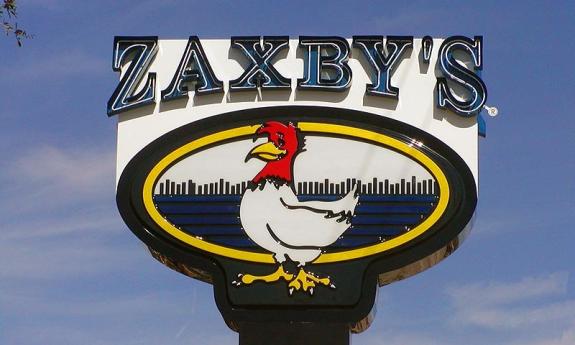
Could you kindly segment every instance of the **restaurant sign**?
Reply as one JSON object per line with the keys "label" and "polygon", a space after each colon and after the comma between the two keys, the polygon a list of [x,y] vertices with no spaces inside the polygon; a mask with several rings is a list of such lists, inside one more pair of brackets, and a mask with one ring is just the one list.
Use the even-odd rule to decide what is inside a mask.
{"label": "restaurant sign", "polygon": [[415,38],[406,36],[355,36],[351,39],[310,35],[292,39],[283,36],[247,37],[207,40],[192,36],[187,40],[162,40],[155,37],[115,37],[112,69],[121,73],[119,82],[108,103],[108,115],[118,115],[117,203],[123,219],[133,233],[147,245],[155,258],[174,270],[214,285],[216,303],[229,325],[236,328],[244,322],[271,321],[331,322],[348,324],[351,330],[360,331],[367,327],[378,287],[424,271],[456,250],[469,229],[477,201],[477,134],[485,131],[481,114],[488,93],[481,78],[483,41],[481,37]]}

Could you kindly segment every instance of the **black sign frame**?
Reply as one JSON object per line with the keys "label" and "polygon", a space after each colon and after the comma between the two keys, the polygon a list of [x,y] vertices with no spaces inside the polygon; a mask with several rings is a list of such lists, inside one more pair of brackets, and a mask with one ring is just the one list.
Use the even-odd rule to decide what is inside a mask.
{"label": "black sign frame", "polygon": [[[369,315],[374,305],[378,283],[388,283],[382,280],[382,275],[397,272],[389,281],[397,280],[417,272],[413,265],[429,262],[426,266],[431,266],[445,257],[458,247],[468,225],[472,219],[477,202],[477,190],[474,177],[464,160],[450,147],[425,131],[393,119],[360,111],[330,107],[310,106],[274,106],[241,110],[214,116],[187,124],[160,137],[136,154],[123,171],[117,187],[117,203],[121,216],[132,232],[149,247],[154,256],[169,266],[185,274],[213,284],[216,303],[228,325],[235,330],[240,323],[267,321],[284,322],[288,321],[311,322],[346,323],[352,329]],[[449,181],[450,188],[449,203],[442,217],[433,226],[432,230],[402,246],[377,255],[344,263],[334,263],[327,273],[342,271],[340,276],[350,276],[339,289],[357,292],[349,303],[330,303],[329,294],[325,293],[323,298],[311,299],[305,295],[280,297],[278,304],[261,305],[262,292],[257,289],[245,289],[240,293],[248,295],[238,299],[243,302],[238,305],[237,289],[230,284],[231,275],[241,266],[250,265],[257,271],[257,264],[248,264],[230,259],[211,255],[162,235],[146,213],[141,200],[143,182],[149,169],[169,152],[197,138],[234,126],[262,123],[269,120],[282,121],[302,121],[319,120],[337,124],[344,124],[390,135],[405,142],[417,141],[423,143],[421,149],[439,165]]]}

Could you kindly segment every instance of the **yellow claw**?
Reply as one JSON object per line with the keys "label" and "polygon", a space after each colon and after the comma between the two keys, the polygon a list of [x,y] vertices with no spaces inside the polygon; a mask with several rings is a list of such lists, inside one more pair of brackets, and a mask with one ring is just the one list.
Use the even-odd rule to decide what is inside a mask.
{"label": "yellow claw", "polygon": [[317,285],[321,285],[328,286],[332,288],[336,288],[331,282],[329,277],[320,278],[316,276],[311,272],[307,272],[301,267],[297,275],[289,284],[290,291],[297,290],[295,291],[301,290],[313,294],[314,289]]}
{"label": "yellow claw", "polygon": [[[277,270],[273,273],[268,275],[264,275],[260,276],[248,274],[241,275],[241,284],[249,285],[257,281],[261,281],[267,283],[279,281],[281,279],[286,281],[290,281],[293,279],[294,275],[286,272],[280,264]],[[240,285],[239,283],[235,285]]]}
{"label": "yellow claw", "polygon": [[302,291],[307,292],[312,296],[314,292],[314,288],[318,285],[326,286],[331,288],[335,288],[329,277],[323,277],[321,278],[310,272],[306,272],[303,268],[299,268],[297,275],[287,273],[281,264],[276,271],[270,274],[266,275],[238,274],[238,281],[233,281],[232,284],[236,286],[249,285],[259,281],[266,283],[273,283],[282,280],[289,282],[288,289],[289,294],[292,295],[294,291]]}

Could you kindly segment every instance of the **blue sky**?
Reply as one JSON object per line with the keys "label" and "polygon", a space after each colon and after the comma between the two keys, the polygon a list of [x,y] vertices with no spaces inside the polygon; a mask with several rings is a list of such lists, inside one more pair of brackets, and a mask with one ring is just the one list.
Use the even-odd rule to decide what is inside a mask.
{"label": "blue sky", "polygon": [[575,343],[574,228],[569,218],[575,215],[575,162],[574,71],[571,60],[575,50],[574,2],[513,1],[433,2],[334,1],[320,5],[309,1],[102,1],[36,0],[19,2],[20,25],[36,36],[19,49],[11,38],[0,38],[0,120],[0,191],[4,197],[0,199],[0,344],[193,344],[212,345],[237,344],[237,334],[227,329],[213,301],[211,287],[174,272],[156,262],[120,220],[114,203],[115,119],[106,117],[105,105],[119,77],[111,69],[113,35],[157,35],[163,38],[182,38],[197,34],[201,38],[228,38],[232,35],[288,34],[293,37],[302,34],[350,36],[356,34],[406,35],[443,37],[456,34],[484,36],[484,79],[489,91],[488,104],[499,107],[499,118],[487,119],[488,137],[480,141],[480,196],[475,229],[456,254],[422,274],[380,289],[377,316],[370,330],[351,339],[355,344],[418,345],[485,345],[571,345]]}

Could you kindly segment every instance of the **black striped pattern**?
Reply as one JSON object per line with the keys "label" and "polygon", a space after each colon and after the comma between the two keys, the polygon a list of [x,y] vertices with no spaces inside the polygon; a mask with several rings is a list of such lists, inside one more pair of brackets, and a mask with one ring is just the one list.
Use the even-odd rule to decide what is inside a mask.
{"label": "black striped pattern", "polygon": [[[308,181],[298,182],[295,187],[297,195],[316,195],[327,194],[334,195],[347,194],[357,183],[357,188],[360,193],[366,195],[393,195],[406,194],[410,195],[419,194],[432,194],[437,193],[438,188],[432,179],[417,181],[416,177],[412,176],[410,180],[405,179],[401,179],[400,182],[392,183],[387,179],[380,182],[378,178],[374,178],[367,182],[353,178],[349,178],[344,181],[334,183],[325,178],[323,181]],[[191,180],[177,183],[168,179],[158,184],[159,195],[242,195],[247,188],[248,182],[246,181],[240,183],[232,184],[228,181],[221,179],[217,182],[198,184]]]}
{"label": "black striped pattern", "polygon": [[[351,226],[338,240],[327,249],[339,249],[364,246],[385,241],[409,231],[423,221],[434,210],[438,197],[435,193],[413,193],[413,186],[424,185],[420,182],[412,184],[398,183],[400,190],[409,188],[410,193],[392,194],[373,194],[380,191],[378,180],[373,183],[360,185],[366,190],[367,194],[360,193],[359,200]],[[188,194],[162,194],[154,196],[156,207],[163,216],[179,229],[213,243],[263,252],[243,231],[239,217],[239,209],[241,201],[241,194],[194,195]],[[338,194],[332,193],[311,195],[309,191],[322,190],[318,182],[301,183],[302,194],[298,197],[301,201],[312,200],[332,201],[342,197],[345,193]],[[213,184],[212,190],[218,191],[228,184]],[[433,183],[424,180],[426,190],[435,188]],[[324,181],[323,188],[331,189],[340,184],[329,184]],[[383,190],[392,184],[382,182]],[[350,187],[356,181],[349,179]],[[344,184],[344,190],[347,189],[347,180]],[[311,186],[307,194],[305,188]],[[203,191],[205,185],[201,185]]]}

